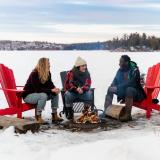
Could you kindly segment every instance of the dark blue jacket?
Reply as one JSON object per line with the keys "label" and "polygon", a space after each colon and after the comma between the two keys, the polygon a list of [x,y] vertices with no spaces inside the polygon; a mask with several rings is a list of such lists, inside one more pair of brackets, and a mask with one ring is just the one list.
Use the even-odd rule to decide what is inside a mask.
{"label": "dark blue jacket", "polygon": [[122,69],[120,68],[117,72],[115,77],[111,85],[112,86],[116,86],[117,88],[117,92],[118,100],[126,98],[125,97],[126,90],[128,87],[132,87],[136,89],[138,94],[137,95],[136,99],[135,100],[139,101],[144,99],[145,97],[146,99],[146,95],[141,85],[140,80],[140,73],[138,67],[137,68],[136,63],[133,62],[131,62],[135,64],[130,65],[130,67],[126,69]]}

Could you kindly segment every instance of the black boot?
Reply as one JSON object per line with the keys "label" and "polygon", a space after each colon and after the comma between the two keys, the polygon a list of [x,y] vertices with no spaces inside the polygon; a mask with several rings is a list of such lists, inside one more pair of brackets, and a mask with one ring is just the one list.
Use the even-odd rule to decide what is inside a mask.
{"label": "black boot", "polygon": [[74,114],[73,107],[67,107],[68,114],[66,118],[69,120],[73,120],[74,118]]}

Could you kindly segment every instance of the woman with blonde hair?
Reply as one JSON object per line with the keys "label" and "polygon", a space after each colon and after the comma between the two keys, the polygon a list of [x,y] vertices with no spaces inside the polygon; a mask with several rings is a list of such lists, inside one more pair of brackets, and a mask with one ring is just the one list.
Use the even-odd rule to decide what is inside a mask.
{"label": "woman with blonde hair", "polygon": [[52,81],[51,77],[50,68],[50,63],[48,58],[40,58],[35,68],[31,73],[25,85],[23,94],[22,95],[24,102],[31,104],[36,104],[36,118],[37,122],[42,123],[44,123],[44,121],[42,118],[41,114],[45,107],[46,103],[47,100],[51,100],[52,116],[52,123],[64,120],[57,115],[57,111],[59,98],[58,94],[60,93],[60,89],[55,87],[55,86]]}

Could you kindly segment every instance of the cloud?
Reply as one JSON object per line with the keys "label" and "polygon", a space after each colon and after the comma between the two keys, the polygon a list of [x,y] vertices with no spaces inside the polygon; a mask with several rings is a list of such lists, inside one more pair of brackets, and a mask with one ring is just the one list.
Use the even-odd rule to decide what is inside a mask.
{"label": "cloud", "polygon": [[158,27],[159,27],[160,23],[159,18],[160,10],[160,2],[157,0],[44,0],[0,0],[0,39],[6,38],[11,39],[15,38],[20,39],[42,40],[46,39],[46,40],[59,42],[60,40],[63,42],[71,42],[88,41],[105,40],[124,33],[136,32],[140,32],[145,31],[146,33],[159,35],[160,31]]}
{"label": "cloud", "polygon": [[120,7],[126,9],[150,9],[148,10],[155,9],[159,9],[160,7],[160,2],[156,0],[83,0],[79,1],[69,0],[71,1],[67,1],[63,3],[76,5],[89,6],[91,7],[96,6],[103,7],[107,6],[114,7]]}

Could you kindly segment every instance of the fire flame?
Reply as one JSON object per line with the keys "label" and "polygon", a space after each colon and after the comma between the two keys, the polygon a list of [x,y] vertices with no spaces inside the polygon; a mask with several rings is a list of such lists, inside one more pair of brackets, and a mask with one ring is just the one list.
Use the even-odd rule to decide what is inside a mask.
{"label": "fire flame", "polygon": [[99,122],[99,118],[97,114],[98,113],[96,113],[92,111],[91,112],[91,108],[87,106],[85,106],[83,110],[81,115],[80,116],[76,121],[76,123],[98,123]]}

